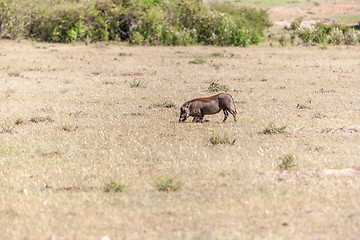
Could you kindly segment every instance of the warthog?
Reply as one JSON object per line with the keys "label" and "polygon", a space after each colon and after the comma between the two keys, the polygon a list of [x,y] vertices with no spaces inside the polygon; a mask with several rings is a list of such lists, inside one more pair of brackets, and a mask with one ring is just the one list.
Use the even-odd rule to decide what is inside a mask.
{"label": "warthog", "polygon": [[[199,98],[191,100],[183,104],[180,110],[180,115],[179,122],[184,122],[189,116],[193,116],[193,122],[202,122],[204,115],[209,115],[216,114],[223,110],[225,116],[222,122],[225,122],[230,112],[232,114],[236,123],[236,115],[237,113],[234,101],[231,95],[227,93],[221,93],[214,96],[203,98]],[[231,102],[234,104],[234,110],[231,106]]]}

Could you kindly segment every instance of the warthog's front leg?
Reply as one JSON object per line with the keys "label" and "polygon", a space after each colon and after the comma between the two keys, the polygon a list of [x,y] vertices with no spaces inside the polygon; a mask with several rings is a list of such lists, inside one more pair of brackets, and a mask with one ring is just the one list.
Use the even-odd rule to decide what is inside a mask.
{"label": "warthog's front leg", "polygon": [[200,116],[195,116],[192,121],[193,122],[202,122],[203,120],[203,116],[198,117]]}
{"label": "warthog's front leg", "polygon": [[192,117],[194,117],[192,121],[193,122],[202,122],[203,120],[204,115],[200,114],[197,114]]}

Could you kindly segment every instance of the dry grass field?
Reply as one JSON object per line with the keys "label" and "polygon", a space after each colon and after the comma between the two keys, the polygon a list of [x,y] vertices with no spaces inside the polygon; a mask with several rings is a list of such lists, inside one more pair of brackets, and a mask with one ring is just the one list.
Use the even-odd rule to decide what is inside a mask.
{"label": "dry grass field", "polygon": [[[320,47],[250,47],[246,48],[224,47],[135,47],[120,45],[69,45],[6,41],[0,41],[0,201],[0,239],[267,239],[357,239],[360,235],[360,73],[359,46]],[[235,100],[238,116],[236,124],[230,115],[226,123],[222,123],[223,113],[204,117],[210,121],[203,123],[178,123],[179,109],[186,100],[217,94],[207,89],[213,81],[228,87]]]}

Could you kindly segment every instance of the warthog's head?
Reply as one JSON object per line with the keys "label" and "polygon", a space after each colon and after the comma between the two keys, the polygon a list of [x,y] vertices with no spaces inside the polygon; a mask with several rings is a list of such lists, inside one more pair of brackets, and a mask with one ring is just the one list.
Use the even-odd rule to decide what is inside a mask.
{"label": "warthog's head", "polygon": [[190,114],[189,105],[190,104],[186,103],[180,108],[180,113],[179,122],[183,122],[188,118]]}

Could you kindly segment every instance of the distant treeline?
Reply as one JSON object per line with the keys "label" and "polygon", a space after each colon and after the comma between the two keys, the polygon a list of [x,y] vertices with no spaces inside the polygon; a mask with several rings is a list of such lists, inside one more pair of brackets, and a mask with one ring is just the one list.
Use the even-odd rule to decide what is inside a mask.
{"label": "distant treeline", "polygon": [[262,39],[264,30],[272,25],[266,11],[249,8],[238,8],[228,4],[214,4],[210,6],[206,5],[200,0],[0,0],[0,34],[2,38],[19,39],[33,39],[39,41],[66,43],[76,41],[92,42],[97,41],[125,41],[132,44],[149,45],[189,45],[193,44],[245,46],[258,43]]}

